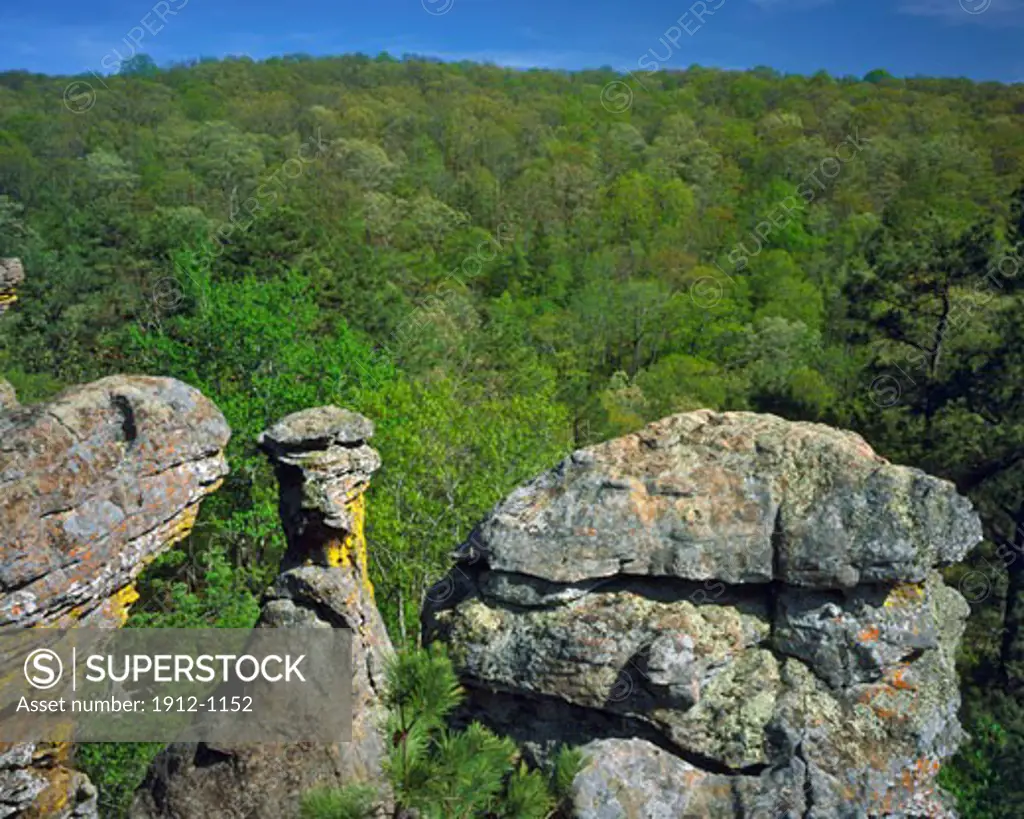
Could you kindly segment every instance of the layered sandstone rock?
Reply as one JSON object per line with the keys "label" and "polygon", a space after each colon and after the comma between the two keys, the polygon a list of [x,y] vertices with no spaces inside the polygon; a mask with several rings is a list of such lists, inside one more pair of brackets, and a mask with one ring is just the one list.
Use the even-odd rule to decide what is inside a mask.
{"label": "layered sandstone rock", "polygon": [[119,625],[133,596],[131,583],[146,563],[190,532],[202,500],[217,488],[228,469],[222,452],[231,434],[220,411],[196,390],[170,378],[115,376],[69,390],[50,403],[0,413],[0,571],[0,626],[73,625]]}
{"label": "layered sandstone rock", "polygon": [[0,258],[0,316],[17,300],[16,289],[24,280],[24,272],[21,260],[14,258]]}
{"label": "layered sandstone rock", "polygon": [[368,595],[373,596],[367,571],[364,533],[365,493],[371,477],[382,465],[378,453],[366,443],[374,432],[372,422],[363,416],[337,407],[328,406],[302,411],[287,417],[260,436],[259,443],[273,464],[280,489],[280,513],[288,544],[283,569],[311,562],[323,566],[351,568],[361,580]]}
{"label": "layered sandstone rock", "polygon": [[[222,453],[230,434],[222,414],[197,391],[173,379],[117,376],[69,390],[48,404],[19,408],[16,401],[5,400],[0,415],[0,627],[92,625],[115,627],[121,625],[135,594],[132,583],[145,564],[189,532],[202,500],[215,489],[228,469]],[[65,744],[0,745],[0,817],[96,817],[96,793],[86,778],[68,767],[69,746]]]}
{"label": "layered sandstone rock", "polygon": [[559,741],[584,746],[592,759],[575,784],[578,817],[720,816],[801,817],[943,816],[947,809],[933,781],[940,762],[955,751],[962,735],[956,718],[959,696],[953,657],[969,608],[957,592],[945,586],[933,567],[960,560],[982,538],[979,518],[951,484],[883,460],[858,436],[819,425],[787,422],[774,416],[700,411],[667,418],[635,434],[577,452],[500,503],[460,549],[460,563],[432,592],[424,616],[426,642],[445,640],[472,694],[467,714],[516,737],[534,757],[543,758]]}
{"label": "layered sandstone rock", "polygon": [[383,785],[382,765],[386,744],[381,731],[384,715],[380,697],[393,648],[375,604],[368,574],[364,531],[365,491],[381,460],[368,444],[374,425],[363,416],[333,407],[323,407],[291,415],[260,436],[260,444],[273,464],[280,485],[280,512],[288,543],[284,570],[263,599],[259,626],[278,628],[349,628],[353,630],[352,671],[353,741],[326,746],[313,743],[270,745],[240,745],[180,744],[169,747],[156,761],[132,807],[132,819],[206,819],[289,819],[297,816],[301,795],[313,788],[366,782]]}

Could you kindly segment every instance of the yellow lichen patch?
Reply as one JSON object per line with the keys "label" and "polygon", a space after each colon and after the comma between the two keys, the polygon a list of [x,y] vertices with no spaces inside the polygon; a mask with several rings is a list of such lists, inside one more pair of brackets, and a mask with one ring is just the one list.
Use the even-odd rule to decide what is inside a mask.
{"label": "yellow lichen patch", "polygon": [[139,594],[134,585],[130,584],[117,592],[110,598],[109,605],[111,614],[116,617],[120,624],[124,625],[128,618],[130,605],[139,599]]}
{"label": "yellow lichen patch", "polygon": [[353,530],[341,541],[332,541],[325,546],[325,555],[328,565],[335,567],[353,568],[359,574],[365,591],[373,599],[374,591],[369,577],[367,549],[365,530],[366,503],[364,494],[359,494],[347,506],[353,521]]}
{"label": "yellow lichen patch", "polygon": [[325,544],[324,549],[327,565],[331,567],[349,568],[351,566],[346,545],[348,540],[347,538],[343,540],[332,539]]}
{"label": "yellow lichen patch", "polygon": [[924,600],[925,596],[924,584],[914,584],[908,583],[896,586],[887,597],[884,603],[884,607],[889,608],[898,607],[917,604]]}
{"label": "yellow lichen patch", "polygon": [[[197,503],[184,509],[179,516],[175,519],[166,539],[166,545],[168,548],[186,538],[191,532],[194,527],[199,511],[199,504]],[[215,491],[223,481],[219,481],[210,488],[211,492]]]}
{"label": "yellow lichen patch", "polygon": [[52,743],[38,746],[33,759],[41,764],[34,766],[34,772],[40,773],[46,777],[47,785],[38,795],[29,810],[23,814],[24,819],[40,819],[60,815],[66,807],[72,790],[73,773],[62,764],[70,759],[72,743]]}
{"label": "yellow lichen patch", "polygon": [[369,577],[367,545],[365,534],[366,496],[362,493],[351,503],[349,507],[353,520],[353,531],[348,538],[350,551],[353,556],[354,562],[361,573],[364,587],[372,601],[374,591]]}

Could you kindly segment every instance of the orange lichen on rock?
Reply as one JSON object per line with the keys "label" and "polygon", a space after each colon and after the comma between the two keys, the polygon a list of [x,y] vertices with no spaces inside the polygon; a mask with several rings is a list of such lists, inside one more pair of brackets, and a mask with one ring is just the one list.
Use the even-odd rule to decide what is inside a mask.
{"label": "orange lichen on rock", "polygon": [[869,643],[877,641],[880,636],[880,629],[877,627],[869,627],[860,631],[857,635],[857,641],[863,643]]}
{"label": "orange lichen on rock", "polygon": [[900,690],[917,690],[918,686],[907,679],[907,675],[912,672],[909,666],[904,665],[887,670],[884,678],[886,682],[894,688]]}

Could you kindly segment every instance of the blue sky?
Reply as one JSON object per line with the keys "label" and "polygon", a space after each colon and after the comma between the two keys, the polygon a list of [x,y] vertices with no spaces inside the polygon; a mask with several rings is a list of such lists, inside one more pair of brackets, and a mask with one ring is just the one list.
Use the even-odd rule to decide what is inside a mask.
{"label": "blue sky", "polygon": [[189,57],[246,54],[256,59],[287,53],[336,54],[359,51],[428,54],[448,60],[468,59],[518,67],[537,66],[569,69],[610,65],[623,71],[700,64],[735,69],[765,64],[784,72],[811,73],[823,68],[836,75],[861,74],[880,66],[899,76],[928,75],[1024,82],[1024,0],[704,0],[611,2],[607,0],[292,0],[283,3],[256,0],[44,0],[37,3],[0,0],[0,70],[16,68],[48,73],[101,72],[135,50],[149,54],[160,64]]}

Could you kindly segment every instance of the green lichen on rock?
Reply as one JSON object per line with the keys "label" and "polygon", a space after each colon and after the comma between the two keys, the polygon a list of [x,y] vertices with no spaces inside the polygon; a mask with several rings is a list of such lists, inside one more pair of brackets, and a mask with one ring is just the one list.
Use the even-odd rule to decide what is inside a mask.
{"label": "green lichen on rock", "polygon": [[949,816],[935,779],[940,761],[955,752],[962,735],[956,716],[959,696],[953,659],[968,608],[958,592],[945,586],[935,567],[960,559],[980,538],[980,524],[970,504],[945,481],[884,461],[856,434],[762,415],[700,411],[666,418],[639,432],[577,453],[509,495],[475,530],[447,584],[452,595],[433,598],[424,613],[426,641],[444,640],[472,692],[468,717],[500,725],[538,753],[561,737],[586,745],[592,757],[577,782],[577,816],[812,816],[816,819],[895,815]]}

